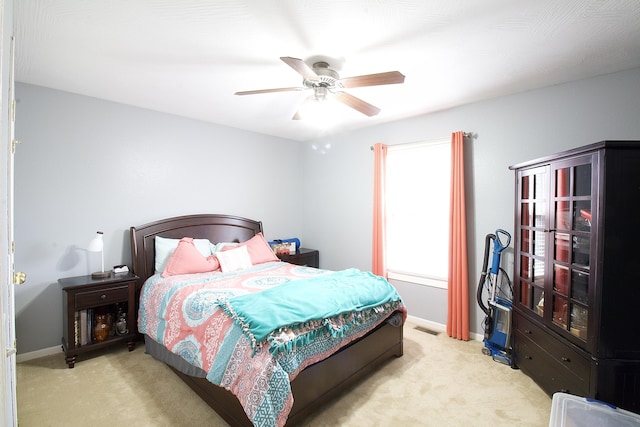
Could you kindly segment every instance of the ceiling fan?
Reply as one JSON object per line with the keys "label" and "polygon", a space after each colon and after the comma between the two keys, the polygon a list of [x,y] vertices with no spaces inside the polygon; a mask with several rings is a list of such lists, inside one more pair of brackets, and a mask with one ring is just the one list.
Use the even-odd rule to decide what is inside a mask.
{"label": "ceiling fan", "polygon": [[[243,91],[236,92],[235,95],[248,95],[277,92],[313,90],[313,94],[308,97],[304,102],[322,101],[333,95],[336,100],[370,117],[378,114],[381,109],[344,91],[346,89],[358,87],[393,84],[404,83],[405,76],[398,71],[394,71],[365,75],[343,78],[324,61],[314,62],[312,68],[301,59],[290,57],[281,57],[279,58],[303,77],[303,86]],[[295,120],[301,119],[300,110],[299,109],[291,119]]]}

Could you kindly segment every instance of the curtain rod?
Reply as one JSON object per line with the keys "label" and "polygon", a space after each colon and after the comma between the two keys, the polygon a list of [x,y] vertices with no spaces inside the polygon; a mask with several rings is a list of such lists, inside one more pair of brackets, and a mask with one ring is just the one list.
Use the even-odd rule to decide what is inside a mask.
{"label": "curtain rod", "polygon": [[[477,136],[474,133],[470,132],[463,132],[463,136],[466,138],[470,138],[473,139]],[[394,145],[402,146],[403,145],[416,144],[415,142],[409,142],[411,143],[397,144]],[[373,151],[375,147],[371,146],[370,146],[370,150]],[[423,142],[419,142],[420,144]]]}

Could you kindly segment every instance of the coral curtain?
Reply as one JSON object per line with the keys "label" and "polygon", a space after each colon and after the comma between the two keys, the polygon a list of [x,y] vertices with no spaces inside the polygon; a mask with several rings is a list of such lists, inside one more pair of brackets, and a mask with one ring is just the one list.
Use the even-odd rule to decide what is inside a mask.
{"label": "coral curtain", "polygon": [[386,158],[387,152],[387,146],[381,143],[377,143],[373,145],[374,155],[374,176],[373,219],[372,265],[372,272],[377,275],[387,278],[385,254],[386,238],[385,195]]}
{"label": "coral curtain", "polygon": [[451,150],[451,185],[449,238],[448,295],[448,309],[447,334],[451,337],[467,341],[469,337],[469,299],[466,224],[464,176],[464,135],[462,131],[452,133]]}

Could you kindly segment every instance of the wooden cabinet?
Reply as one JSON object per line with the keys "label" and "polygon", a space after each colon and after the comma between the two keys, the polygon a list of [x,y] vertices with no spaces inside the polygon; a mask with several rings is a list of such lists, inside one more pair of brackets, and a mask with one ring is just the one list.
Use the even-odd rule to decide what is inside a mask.
{"label": "wooden cabinet", "polygon": [[[130,352],[134,349],[137,336],[136,311],[136,286],[139,278],[131,273],[114,275],[104,279],[92,279],[90,275],[58,279],[63,292],[63,330],[62,345],[68,367],[73,368],[79,354],[103,348],[117,343],[126,342]],[[99,333],[95,333],[98,315],[105,325]]]}
{"label": "wooden cabinet", "polygon": [[560,391],[597,399],[640,413],[640,270],[640,215],[640,141],[605,141],[513,166],[516,180],[515,211],[513,333],[514,363],[550,394]]}
{"label": "wooden cabinet", "polygon": [[279,258],[283,261],[293,264],[319,268],[319,252],[318,250],[303,248],[298,248],[295,254],[277,254],[278,258]]}

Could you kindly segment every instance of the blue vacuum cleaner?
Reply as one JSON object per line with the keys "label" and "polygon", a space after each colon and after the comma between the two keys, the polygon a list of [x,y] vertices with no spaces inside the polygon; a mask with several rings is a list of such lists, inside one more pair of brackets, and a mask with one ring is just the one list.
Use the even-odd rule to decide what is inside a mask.
{"label": "blue vacuum cleaner", "polygon": [[[511,235],[505,230],[499,229],[493,234],[488,234],[485,239],[485,247],[482,271],[477,291],[477,301],[486,316],[484,322],[484,346],[482,350],[483,354],[492,356],[493,360],[504,364],[511,365],[511,348],[510,344],[512,299],[512,287],[511,282],[507,274],[500,266],[502,251],[510,245]],[[489,259],[490,246],[493,246],[492,264],[490,270],[487,270]],[[487,293],[487,304],[483,301]]]}

